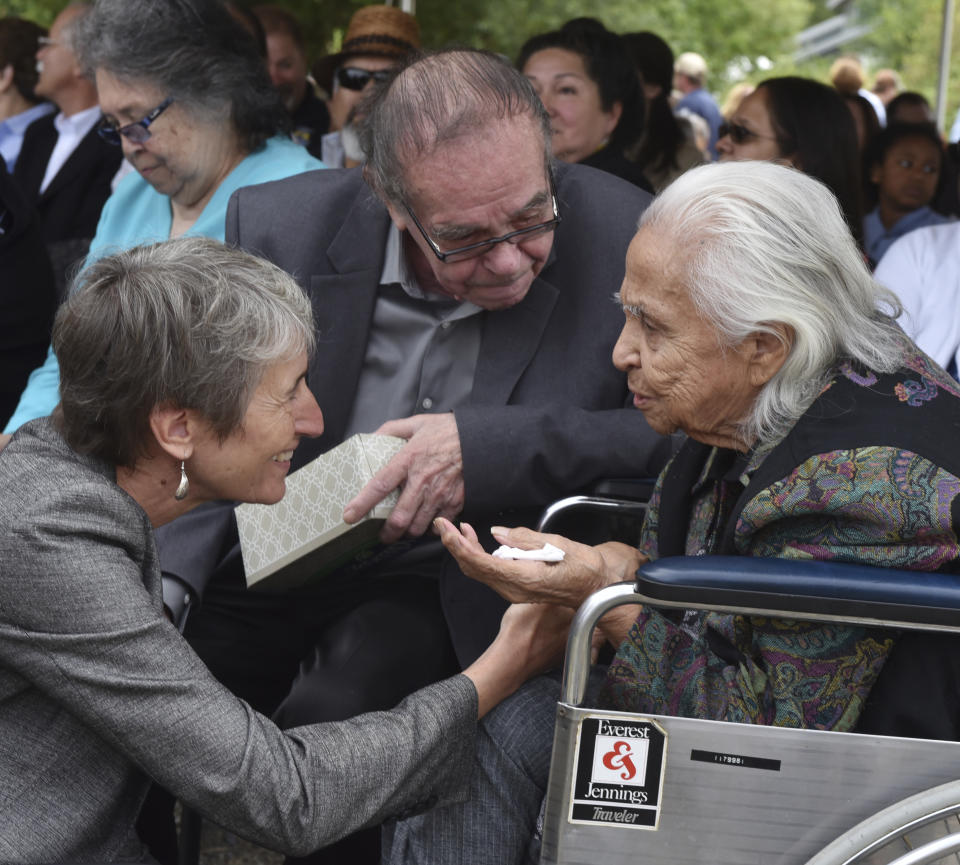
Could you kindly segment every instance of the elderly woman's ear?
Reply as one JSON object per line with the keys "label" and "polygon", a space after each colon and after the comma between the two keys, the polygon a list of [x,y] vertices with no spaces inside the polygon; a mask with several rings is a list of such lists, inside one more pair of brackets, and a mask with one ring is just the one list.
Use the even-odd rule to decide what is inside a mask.
{"label": "elderly woman's ear", "polygon": [[189,459],[193,452],[198,429],[198,422],[194,412],[176,406],[170,403],[164,403],[156,406],[151,410],[149,420],[151,430],[159,448],[178,461]]}
{"label": "elderly woman's ear", "polygon": [[789,355],[794,339],[794,329],[788,325],[778,322],[769,323],[770,331],[754,331],[743,342],[750,352],[748,371],[751,385],[760,389],[773,378],[783,365]]}

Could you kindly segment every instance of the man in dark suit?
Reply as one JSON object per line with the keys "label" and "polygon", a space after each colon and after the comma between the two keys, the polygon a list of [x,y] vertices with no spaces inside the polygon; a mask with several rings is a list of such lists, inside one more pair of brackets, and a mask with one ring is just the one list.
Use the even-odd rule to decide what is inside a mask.
{"label": "man in dark suit", "polygon": [[297,449],[299,466],[358,432],[379,432],[407,438],[407,444],[346,509],[352,523],[397,486],[401,495],[380,536],[386,546],[373,567],[328,576],[313,589],[292,596],[246,593],[235,539],[210,532],[216,512],[196,511],[200,537],[191,539],[189,521],[171,523],[161,537],[162,569],[201,589],[197,565],[225,554],[185,632],[200,655],[228,687],[275,714],[282,726],[354,714],[358,706],[385,708],[450,665],[469,663],[492,638],[506,603],[486,587],[467,579],[428,531],[436,515],[469,519],[481,532],[493,523],[528,521],[548,502],[607,476],[655,475],[670,453],[670,442],[654,434],[628,402],[626,383],[609,358],[623,318],[611,298],[623,279],[625,252],[649,195],[607,174],[578,166],[550,167],[550,124],[527,80],[496,56],[449,51],[409,65],[369,109],[366,170],[324,171],[238,191],[228,209],[226,239],[272,260],[296,276],[313,299],[319,343],[307,379],[325,415],[325,434]]}
{"label": "man in dark suit", "polygon": [[59,111],[34,122],[26,131],[20,155],[14,168],[14,179],[40,214],[44,235],[61,291],[72,266],[83,259],[94,235],[100,212],[111,191],[111,182],[122,161],[121,150],[100,139],[95,128],[100,116],[96,88],[79,63],[71,42],[75,24],[88,8],[87,4],[71,4],[58,15],[37,54],[39,78],[35,94],[56,104]]}
{"label": "man in dark suit", "polygon": [[43,242],[38,218],[34,210],[26,204],[20,191],[7,172],[2,158],[0,158],[0,424],[5,424],[14,411],[30,372],[43,361],[49,341],[56,304],[56,297],[53,274]]}

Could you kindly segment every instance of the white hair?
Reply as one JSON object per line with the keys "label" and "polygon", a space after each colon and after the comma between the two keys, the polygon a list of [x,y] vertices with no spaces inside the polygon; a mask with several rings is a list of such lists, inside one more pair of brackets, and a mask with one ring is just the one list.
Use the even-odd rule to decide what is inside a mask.
{"label": "white hair", "polygon": [[748,440],[773,440],[792,426],[826,384],[832,368],[846,359],[876,372],[891,372],[902,364],[905,354],[904,336],[894,320],[902,311],[898,298],[874,280],[846,224],[837,200],[825,185],[800,171],[770,162],[742,161],[706,165],[686,172],[661,193],[644,214],[639,226],[679,240],[681,277],[699,314],[715,328],[721,348],[738,345],[752,333],[765,332],[781,336],[774,324],[786,325],[792,332],[792,344],[783,366],[762,390],[742,428]]}

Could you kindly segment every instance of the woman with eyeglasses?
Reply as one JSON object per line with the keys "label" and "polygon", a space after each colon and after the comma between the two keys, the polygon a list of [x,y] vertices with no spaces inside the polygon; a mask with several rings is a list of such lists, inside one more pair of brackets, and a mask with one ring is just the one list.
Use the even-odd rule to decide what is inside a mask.
{"label": "woman with eyeglasses", "polygon": [[721,161],[754,159],[778,162],[795,167],[826,184],[838,200],[849,227],[859,246],[863,246],[863,221],[860,160],[856,127],[843,99],[835,89],[811,79],[789,76],[764,80],[741,103],[728,122],[721,127],[717,148]]}
{"label": "woman with eyeglasses", "polygon": [[651,192],[653,188],[640,167],[625,157],[625,150],[636,142],[643,130],[644,103],[634,66],[620,37],[609,31],[595,18],[579,18],[568,22],[559,30],[531,37],[521,49],[516,66],[531,82],[549,115],[553,134],[552,143],[554,158],[564,162],[577,162],[609,172]]}
{"label": "woman with eyeglasses", "polygon": [[[227,201],[237,188],[324,167],[288,137],[289,117],[270,81],[253,38],[217,0],[98,0],[76,25],[78,52],[96,80],[103,117],[98,128],[101,136],[119,146],[136,171],[124,178],[103,209],[87,261],[110,251],[187,234],[223,239]],[[50,414],[58,400],[59,371],[51,350],[43,367],[33,372],[19,404],[4,432],[10,434],[28,420]],[[0,436],[1,448],[9,436]]]}

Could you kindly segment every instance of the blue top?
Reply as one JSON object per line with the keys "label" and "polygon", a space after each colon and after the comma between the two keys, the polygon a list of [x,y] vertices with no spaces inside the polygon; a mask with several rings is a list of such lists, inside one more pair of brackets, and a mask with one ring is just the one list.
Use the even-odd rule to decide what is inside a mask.
{"label": "blue top", "polygon": [[879,215],[879,208],[875,208],[864,217],[864,240],[865,250],[872,264],[876,266],[893,242],[909,232],[919,228],[951,222],[953,218],[942,215],[925,206],[911,212],[900,218],[889,230],[884,227]]}
{"label": "blue top", "polygon": [[[170,237],[172,214],[169,198],[157,192],[138,173],[130,173],[119,185],[103,208],[87,261],[144,243],[164,241]],[[288,139],[277,137],[268,141],[264,148],[245,157],[221,183],[185,236],[204,236],[224,241],[227,204],[232,193],[240,187],[281,179],[310,170],[325,168],[324,164],[309,154],[306,149]],[[31,373],[19,403],[4,432],[11,433],[29,420],[49,415],[59,401],[59,369],[53,350],[49,348],[45,363]]]}
{"label": "blue top", "polygon": [[675,108],[678,112],[685,109],[702,117],[707,121],[710,131],[709,149],[715,161],[718,157],[716,147],[719,129],[723,122],[723,117],[713,97],[704,88],[699,88],[688,93],[680,99]]}
{"label": "blue top", "polygon": [[0,122],[0,156],[5,161],[8,172],[12,174],[18,157],[27,128],[36,120],[56,110],[55,106],[48,102],[43,102],[24,111],[11,116]]}

